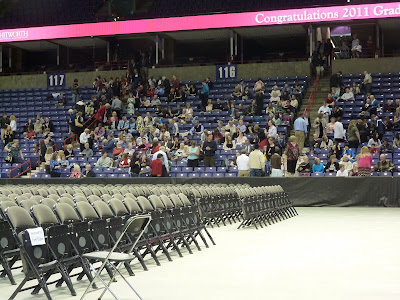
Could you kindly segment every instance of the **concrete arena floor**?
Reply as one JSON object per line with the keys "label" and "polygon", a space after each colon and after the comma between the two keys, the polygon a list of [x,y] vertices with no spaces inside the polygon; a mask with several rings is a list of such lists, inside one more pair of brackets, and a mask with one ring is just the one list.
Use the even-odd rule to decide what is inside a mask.
{"label": "concrete arena floor", "polygon": [[[135,276],[128,279],[145,300],[161,299],[165,300],[236,299],[269,299],[273,300],[296,299],[341,300],[400,299],[400,208],[342,208],[324,207],[322,208],[298,208],[299,215],[271,226],[257,230],[253,228],[236,229],[238,224],[213,229],[209,229],[217,245],[201,251],[193,250],[193,254],[183,251],[183,259],[171,251],[173,262],[169,262],[163,255],[159,254],[161,266],[157,266],[148,258],[149,271],[143,271],[140,266],[134,266]],[[88,284],[87,279],[80,282],[73,280],[78,296],[72,297],[64,284],[60,289],[50,285],[50,291],[54,300],[79,299]],[[121,300],[139,299],[120,279],[111,286]],[[7,299],[16,287],[10,285],[3,277],[0,281],[1,294],[0,299]],[[43,293],[33,296],[28,291],[18,294],[15,300],[34,299],[46,299]],[[88,295],[85,299],[97,299],[98,291]],[[22,279],[22,274],[14,270],[18,284]],[[103,299],[114,299],[108,292]]]}

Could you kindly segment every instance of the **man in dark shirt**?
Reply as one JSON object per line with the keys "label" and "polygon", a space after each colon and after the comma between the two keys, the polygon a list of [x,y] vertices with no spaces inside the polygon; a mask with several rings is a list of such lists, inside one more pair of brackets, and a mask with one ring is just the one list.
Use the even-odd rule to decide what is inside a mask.
{"label": "man in dark shirt", "polygon": [[10,119],[8,118],[6,113],[4,113],[2,118],[0,119],[1,135],[1,139],[4,140],[4,134],[7,128],[7,125],[11,124],[10,123]]}
{"label": "man in dark shirt", "polygon": [[91,166],[90,164],[86,164],[85,166],[85,170],[83,172],[83,177],[87,178],[88,177],[96,177],[96,175],[92,169],[91,170]]}
{"label": "man in dark shirt", "polygon": [[342,77],[342,73],[343,72],[339,71],[337,73],[332,75],[330,79],[330,87],[341,88],[342,90],[343,86]]}
{"label": "man in dark shirt", "polygon": [[213,138],[212,134],[209,134],[207,138],[207,141],[204,141],[203,145],[202,150],[204,153],[204,166],[207,167],[214,167],[216,166],[215,157],[215,153],[217,149],[217,144],[213,139]]}
{"label": "man in dark shirt", "polygon": [[154,177],[162,177],[163,171],[163,156],[160,152],[157,156],[157,159],[153,160],[150,165],[151,171],[151,176]]}

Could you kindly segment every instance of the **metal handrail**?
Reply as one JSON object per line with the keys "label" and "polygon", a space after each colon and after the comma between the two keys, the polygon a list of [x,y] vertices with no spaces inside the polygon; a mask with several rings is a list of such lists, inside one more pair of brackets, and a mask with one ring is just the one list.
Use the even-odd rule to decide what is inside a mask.
{"label": "metal handrail", "polygon": [[[31,160],[29,160],[19,165],[11,170],[10,170],[9,174],[9,178],[16,178],[19,177],[24,174],[28,172],[28,170],[30,175],[31,175],[31,171],[32,167]],[[22,167],[23,165],[28,164],[29,162],[29,168],[24,171],[23,171],[19,173],[15,176],[13,177],[11,175],[12,172],[17,169]]]}
{"label": "metal handrail", "polygon": [[75,143],[77,140],[77,134],[74,134],[64,140],[64,151],[65,151],[67,143],[67,141],[71,139],[71,144]]}

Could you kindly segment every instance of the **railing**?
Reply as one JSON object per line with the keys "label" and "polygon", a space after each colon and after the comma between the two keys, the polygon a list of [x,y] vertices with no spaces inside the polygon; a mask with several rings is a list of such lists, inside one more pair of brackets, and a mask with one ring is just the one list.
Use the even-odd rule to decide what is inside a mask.
{"label": "railing", "polygon": [[[95,114],[93,114],[88,120],[83,123],[83,128],[88,128],[94,124],[96,122],[95,118]],[[88,125],[86,124],[91,123]]]}
{"label": "railing", "polygon": [[[9,178],[15,178],[19,177],[24,174],[29,172],[30,176],[31,174],[31,168],[32,170],[31,160],[29,160],[19,165],[11,170],[10,170],[9,174]],[[21,168],[25,165],[28,165],[29,163],[29,167],[26,170],[22,171],[15,176],[12,177],[12,172],[17,169],[20,168]]]}
{"label": "railing", "polygon": [[307,106],[304,111],[304,113],[309,112],[313,106],[315,102],[316,98],[316,93],[319,89],[319,77],[318,75],[314,83],[312,92],[311,93],[308,102]]}
{"label": "railing", "polygon": [[71,140],[71,143],[68,144],[72,144],[76,142],[77,140],[77,134],[73,134],[73,135],[69,137],[64,140],[64,150],[66,149],[67,141]]}

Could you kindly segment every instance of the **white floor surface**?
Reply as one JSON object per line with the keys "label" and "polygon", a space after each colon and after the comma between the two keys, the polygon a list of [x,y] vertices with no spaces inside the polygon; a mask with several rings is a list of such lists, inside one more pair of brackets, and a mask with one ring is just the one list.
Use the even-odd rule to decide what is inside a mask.
{"label": "white floor surface", "polygon": [[[299,216],[257,230],[253,228],[237,229],[238,224],[213,229],[208,228],[217,244],[198,251],[193,247],[193,255],[183,251],[183,258],[172,252],[174,261],[169,261],[159,254],[161,266],[156,266],[149,257],[147,260],[149,271],[143,271],[139,265],[134,266],[135,276],[128,279],[145,300],[255,299],[284,300],[288,299],[327,300],[331,299],[340,300],[400,300],[400,209],[392,208],[327,208],[298,208]],[[50,290],[54,300],[79,299],[88,283],[86,279],[80,282],[73,280],[78,296],[72,297],[66,287],[57,288],[51,284]],[[120,278],[117,283],[110,285],[122,300],[138,299]],[[0,299],[8,299],[15,287],[10,285],[3,277],[0,281]],[[19,294],[15,299],[46,299],[42,292],[34,297],[27,291]],[[85,299],[97,299],[98,291],[88,295]],[[15,270],[17,282],[22,281],[22,274]],[[103,299],[114,299],[108,292]]]}

